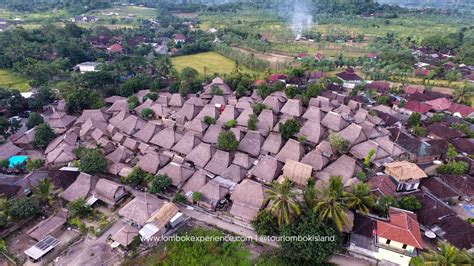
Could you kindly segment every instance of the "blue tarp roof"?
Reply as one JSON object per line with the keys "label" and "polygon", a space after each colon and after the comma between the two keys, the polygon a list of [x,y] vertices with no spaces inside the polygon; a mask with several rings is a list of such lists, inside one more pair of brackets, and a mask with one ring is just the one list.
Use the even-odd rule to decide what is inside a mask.
{"label": "blue tarp roof", "polygon": [[15,167],[15,165],[21,164],[27,161],[28,160],[28,156],[23,155],[19,155],[17,156],[13,156],[9,158],[9,167],[11,168]]}

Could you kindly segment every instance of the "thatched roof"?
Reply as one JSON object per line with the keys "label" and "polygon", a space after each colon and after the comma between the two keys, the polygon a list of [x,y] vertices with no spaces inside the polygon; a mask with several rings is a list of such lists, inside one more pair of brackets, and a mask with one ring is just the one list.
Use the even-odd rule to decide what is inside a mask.
{"label": "thatched roof", "polygon": [[262,146],[265,139],[264,138],[258,131],[248,131],[248,132],[239,144],[239,151],[241,151],[249,154],[252,156],[257,157],[260,153],[261,146]]}
{"label": "thatched roof", "polygon": [[214,95],[210,102],[210,104],[215,105],[217,104],[222,106],[226,106],[227,103],[225,97],[221,95]]}
{"label": "thatched roof", "polygon": [[208,182],[201,188],[199,192],[201,193],[202,197],[201,201],[207,202],[208,203],[213,206],[217,205],[217,204],[220,200],[224,199],[229,192],[230,186],[229,188],[228,183],[232,183],[231,181],[225,182],[227,183],[222,182],[222,180],[227,180],[220,177],[215,177],[217,178],[212,179]]}
{"label": "thatched roof", "polygon": [[176,142],[178,142],[181,137],[181,135],[175,132],[173,129],[169,128],[165,128],[159,132],[151,139],[151,143],[166,149],[171,149]]}
{"label": "thatched roof", "polygon": [[385,173],[393,177],[399,181],[415,180],[425,178],[427,177],[426,173],[415,164],[407,161],[397,161],[399,162],[394,162],[385,164]]}
{"label": "thatched roof", "polygon": [[319,121],[313,120],[307,120],[296,135],[297,137],[301,137],[304,136],[307,141],[317,144],[318,143],[325,132],[324,128],[322,127]]}
{"label": "thatched roof", "polygon": [[352,155],[358,159],[363,159],[367,156],[371,149],[375,151],[375,155],[371,158],[371,161],[377,160],[383,158],[390,156],[390,154],[386,151],[381,148],[376,142],[372,140],[368,140],[368,141],[363,142],[352,147],[350,151]]}
{"label": "thatched roof", "polygon": [[170,162],[170,163],[158,171],[158,174],[166,174],[171,178],[173,186],[180,188],[193,174],[195,171],[187,166],[174,162]]}
{"label": "thatched roof", "polygon": [[99,109],[91,109],[87,110],[83,110],[82,115],[76,120],[76,124],[81,123],[83,123],[89,119],[91,119],[103,122],[107,122],[110,117],[110,114],[105,113],[103,110]]}
{"label": "thatched roof", "polygon": [[227,121],[234,120],[238,117],[239,113],[238,109],[235,106],[227,105],[216,122],[216,124],[221,125],[225,124]]}
{"label": "thatched roof", "polygon": [[218,118],[220,114],[220,110],[213,104],[209,104],[205,105],[201,112],[194,118],[203,121],[206,116],[216,119]]}
{"label": "thatched roof", "polygon": [[125,191],[125,187],[120,184],[114,182],[103,178],[102,178],[100,179],[99,179],[96,185],[95,190],[93,194],[96,198],[110,205],[114,206],[117,200],[118,200],[116,197],[117,193],[121,193],[121,192]]}
{"label": "thatched roof", "polygon": [[300,117],[303,113],[303,107],[301,101],[297,99],[289,99],[286,103],[281,110],[281,113],[288,115]]}
{"label": "thatched roof", "polygon": [[163,104],[159,104],[155,103],[149,108],[152,109],[155,116],[156,117],[166,117],[171,114],[171,109],[167,107],[167,106]]}
{"label": "thatched roof", "polygon": [[146,222],[153,213],[162,206],[164,202],[160,199],[157,198],[157,197],[147,193],[138,194],[138,195],[119,210],[118,214],[121,216],[131,220],[142,226],[146,224]]}
{"label": "thatched roof", "polygon": [[320,121],[323,119],[324,115],[320,108],[313,106],[310,105],[302,117],[306,119],[311,119],[316,121]]}
{"label": "thatched roof", "polygon": [[200,111],[201,111],[201,107],[189,103],[185,103],[181,109],[174,115],[177,118],[184,118],[189,121],[195,118]]}
{"label": "thatched roof", "polygon": [[151,108],[154,103],[151,99],[148,99],[134,109],[134,111],[138,114],[140,114],[142,110],[146,108],[151,109]]}
{"label": "thatched roof", "polygon": [[349,141],[354,145],[358,144],[366,140],[367,140],[367,138],[364,132],[362,127],[356,124],[352,123],[347,127],[339,132],[338,134],[343,138]]}
{"label": "thatched roof", "polygon": [[251,180],[246,179],[237,185],[231,196],[233,203],[230,212],[233,216],[249,221],[253,220],[262,206],[265,198],[264,188],[261,184]]}
{"label": "thatched roof", "polygon": [[313,168],[309,165],[291,160],[287,160],[283,168],[283,176],[288,178],[292,181],[301,186],[306,186],[308,181],[311,177]]}
{"label": "thatched roof", "polygon": [[254,160],[255,159],[250,158],[248,154],[240,152],[237,152],[234,157],[233,164],[240,166],[245,169],[250,169]]}
{"label": "thatched roof", "polygon": [[269,95],[271,96],[267,96],[263,102],[263,104],[272,110],[275,114],[279,113],[286,101],[286,98],[284,97],[273,96]]}
{"label": "thatched roof", "polygon": [[344,184],[348,180],[353,177],[356,171],[356,160],[346,155],[342,155],[342,156],[325,168],[320,172],[316,173],[316,177],[325,181],[328,181],[330,176],[342,176]]}
{"label": "thatched roof", "polygon": [[236,108],[241,109],[252,109],[252,105],[256,102],[250,97],[240,97],[236,105]]}
{"label": "thatched roof", "polygon": [[125,224],[125,225],[112,235],[111,238],[114,241],[118,243],[124,247],[126,247],[131,244],[135,237],[138,236],[138,232],[139,232],[138,228],[135,227],[128,224]]}
{"label": "thatched roof", "polygon": [[223,131],[222,127],[219,125],[210,125],[206,132],[205,133],[201,141],[212,144],[216,144],[218,139],[219,134]]}
{"label": "thatched roof", "polygon": [[117,125],[129,116],[130,116],[127,109],[127,111],[123,110],[122,110],[111,118],[110,117],[109,124],[110,124],[116,127],[117,127]]}
{"label": "thatched roof", "polygon": [[316,149],[320,150],[324,156],[329,157],[331,157],[333,155],[333,151],[330,142],[326,140],[322,141],[317,145]]}
{"label": "thatched roof", "polygon": [[295,140],[291,139],[287,141],[287,142],[284,146],[276,156],[277,160],[284,163],[288,159],[296,161],[300,161],[304,153],[304,151],[303,147],[300,142],[299,142]]}
{"label": "thatched roof", "polygon": [[3,160],[8,159],[12,156],[20,154],[22,151],[23,150],[10,142],[7,143],[0,146],[0,159]]}
{"label": "thatched roof", "polygon": [[279,176],[282,168],[282,163],[281,163],[275,158],[271,156],[267,155],[263,157],[259,160],[259,161],[255,168],[253,170],[252,175],[253,175],[257,178],[264,181],[264,182],[269,183]]}
{"label": "thatched roof", "polygon": [[279,132],[279,126],[280,124],[284,124],[287,120],[291,119],[295,119],[293,118],[295,117],[287,115],[283,115],[279,118],[281,119],[276,124],[273,129],[273,132]]}
{"label": "thatched roof", "polygon": [[327,157],[322,154],[321,150],[317,149],[314,149],[303,157],[301,161],[303,163],[309,165],[316,171],[320,171],[329,161],[328,157]]}
{"label": "thatched roof", "polygon": [[280,150],[284,143],[283,139],[279,133],[277,133],[271,132],[268,136],[263,144],[261,149],[262,153],[266,152],[272,155],[276,155]]}
{"label": "thatched roof", "polygon": [[[78,138],[78,134],[73,131],[69,131],[64,134],[55,138],[55,139],[50,142],[45,150],[46,154],[51,152],[53,150],[63,145],[70,146],[75,146]],[[1,150],[3,150],[3,146],[2,148]]]}
{"label": "thatched roof", "polygon": [[63,143],[63,144],[58,145],[58,147],[51,151],[46,155],[46,163],[50,165],[58,166],[62,166],[66,165],[76,159],[77,159],[76,155],[74,154],[75,146],[70,146]]}
{"label": "thatched roof", "polygon": [[67,201],[73,201],[78,199],[81,198],[85,199],[89,197],[92,192],[95,188],[97,182],[97,178],[94,176],[84,173],[80,173],[74,183],[72,183],[63,193],[61,197]]}
{"label": "thatched roof", "polygon": [[222,90],[224,96],[225,95],[230,95],[233,93],[231,89],[228,85],[224,83],[223,79],[219,77],[217,77],[213,79],[211,83],[205,86],[204,87],[203,95],[212,95],[212,88],[215,86]]}
{"label": "thatched roof", "polygon": [[123,143],[122,145],[130,150],[134,152],[138,149],[139,144],[140,143],[135,140],[131,138],[129,138],[127,137]]}
{"label": "thatched roof", "polygon": [[221,176],[232,181],[236,183],[238,183],[244,178],[246,174],[246,170],[243,168],[237,165],[231,164],[227,169],[222,172]]}
{"label": "thatched roof", "polygon": [[193,96],[191,97],[187,100],[186,100],[185,104],[191,104],[199,107],[203,107],[205,106],[205,102],[203,101],[204,100],[198,97]]}
{"label": "thatched roof", "polygon": [[123,146],[119,145],[114,151],[106,156],[107,159],[112,162],[117,163],[121,163],[125,162],[130,159],[133,155],[133,153],[129,150]]}
{"label": "thatched roof", "polygon": [[172,148],[172,150],[178,153],[187,155],[188,154],[200,143],[201,143],[200,139],[195,135],[190,133],[186,133]]}
{"label": "thatched roof", "polygon": [[172,95],[168,92],[160,92],[158,98],[155,102],[157,104],[162,105],[167,107],[168,105],[168,103]]}
{"label": "thatched roof", "polygon": [[128,135],[132,135],[140,129],[144,127],[146,123],[147,122],[135,116],[131,115],[126,118],[122,121],[117,124],[116,127],[122,132]]}
{"label": "thatched roof", "polygon": [[161,208],[154,212],[150,218],[148,219],[147,223],[151,223],[161,230],[161,229],[165,227],[175,215],[179,212],[179,209],[174,203],[170,202],[166,202]]}
{"label": "thatched roof", "polygon": [[253,110],[251,108],[249,109],[243,109],[243,110],[240,114],[236,120],[238,124],[238,125],[242,126],[247,127],[247,125],[249,118],[250,115],[253,114]]}
{"label": "thatched roof", "polygon": [[258,117],[257,129],[263,136],[267,136],[269,133],[273,128],[277,121],[277,117],[275,115],[272,111],[268,109],[264,109],[260,114]]}
{"label": "thatched roof", "polygon": [[160,129],[157,124],[156,124],[152,122],[147,122],[144,127],[140,128],[138,132],[133,135],[136,138],[144,142],[148,143],[154,135],[158,133],[160,130]]}
{"label": "thatched roof", "polygon": [[185,159],[194,163],[195,166],[202,168],[204,168],[206,164],[207,164],[212,157],[215,151],[215,149],[209,144],[203,143],[201,143],[195,147],[190,153],[189,152],[185,158]]}
{"label": "thatched roof", "polygon": [[45,119],[45,122],[53,129],[66,129],[69,127],[76,121],[76,117],[69,115],[68,115],[64,112],[54,111],[53,114]]}
{"label": "thatched roof", "polygon": [[167,157],[159,154],[155,152],[150,152],[141,157],[137,165],[138,167],[144,171],[148,172],[152,174],[156,174],[159,169],[165,165],[171,160]]}
{"label": "thatched roof", "polygon": [[232,161],[232,157],[230,153],[220,150],[216,150],[212,158],[207,165],[206,165],[204,169],[214,174],[219,175],[223,172],[225,171]]}
{"label": "thatched roof", "polygon": [[59,231],[67,221],[68,215],[68,210],[62,208],[57,214],[53,215],[46,219],[38,223],[31,228],[26,232],[27,235],[36,240],[39,241],[49,235],[52,235]]}
{"label": "thatched roof", "polygon": [[324,97],[320,96],[317,96],[317,98],[311,98],[309,104],[310,106],[319,107],[322,111],[327,112],[331,111],[333,108],[329,98]]}
{"label": "thatched roof", "polygon": [[208,180],[207,175],[206,177],[207,172],[201,169],[199,169],[190,177],[184,185],[183,184],[182,190],[185,194],[189,192],[197,192],[206,184]]}
{"label": "thatched roof", "polygon": [[342,115],[351,116],[352,114],[352,109],[348,106],[343,104],[341,105],[337,108],[333,110],[333,111]]}
{"label": "thatched roof", "polygon": [[182,107],[184,103],[184,98],[178,93],[174,93],[171,97],[168,103],[169,106],[174,107]]}
{"label": "thatched roof", "polygon": [[397,144],[391,141],[389,136],[385,136],[377,138],[374,141],[384,150],[394,157],[397,157],[403,154],[404,152],[404,150]]}
{"label": "thatched roof", "polygon": [[100,121],[92,119],[87,119],[82,125],[80,131],[80,135],[81,139],[83,139],[87,138],[87,136],[91,135],[94,130],[99,130],[103,132],[103,133],[107,133],[107,128],[108,124],[105,122]]}
{"label": "thatched roof", "polygon": [[189,131],[191,131],[198,134],[203,134],[206,130],[208,128],[208,124],[205,123],[201,120],[197,118],[195,118],[191,121],[189,121],[185,123],[184,128]]}
{"label": "thatched roof", "polygon": [[323,125],[332,130],[336,132],[340,131],[349,125],[349,123],[345,121],[341,115],[332,111],[327,113],[321,122]]}

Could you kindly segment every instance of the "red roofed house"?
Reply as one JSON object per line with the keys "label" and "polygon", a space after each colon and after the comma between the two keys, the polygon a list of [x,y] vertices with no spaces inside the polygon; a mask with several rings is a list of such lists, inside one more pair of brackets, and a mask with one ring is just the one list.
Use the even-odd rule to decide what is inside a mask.
{"label": "red roofed house", "polygon": [[413,112],[415,112],[423,114],[431,110],[432,108],[430,105],[416,101],[409,101],[404,105],[403,109],[405,109],[406,113],[410,114]]}
{"label": "red roofed house", "polygon": [[423,249],[423,246],[419,223],[418,223],[416,214],[412,212],[396,208],[391,207],[389,211],[389,221],[377,220],[375,228],[376,240],[376,245],[378,249],[376,256],[377,259],[388,261],[402,265],[408,265],[411,259],[417,255],[417,250]]}
{"label": "red roofed house", "polygon": [[280,80],[281,81],[287,81],[285,80],[289,77],[287,75],[283,74],[272,74],[268,77],[268,81],[272,83],[273,83]]}
{"label": "red roofed house", "polygon": [[174,38],[175,43],[182,43],[186,42],[187,39],[185,35],[183,34],[176,34]]}
{"label": "red roofed house", "polygon": [[306,53],[300,53],[297,55],[297,59],[303,59],[309,56],[309,54],[305,52]]}
{"label": "red roofed house", "polygon": [[391,88],[391,84],[389,82],[385,81],[374,81],[370,83],[367,83],[365,87],[369,90],[371,89],[383,94],[389,92]]}
{"label": "red roofed house", "polygon": [[467,106],[462,104],[452,103],[450,107],[448,109],[449,112],[454,113],[452,114],[459,113],[462,117],[466,117],[471,116],[474,112],[474,108]]}
{"label": "red roofed house", "polygon": [[323,55],[322,54],[318,52],[315,56],[315,58],[318,62],[319,61],[323,59]]}
{"label": "red roofed house", "polygon": [[369,53],[368,52],[367,57],[372,60],[377,59],[377,54],[373,53]]}
{"label": "red roofed house", "polygon": [[117,44],[113,44],[115,45],[112,45],[106,49],[111,53],[118,53],[122,52],[123,49],[121,45]]}
{"label": "red roofed house", "polygon": [[406,94],[423,93],[424,91],[424,87],[414,86],[406,86],[404,89],[405,94]]}
{"label": "red roofed house", "polygon": [[360,83],[362,80],[362,78],[356,74],[354,69],[350,67],[349,67],[342,72],[335,75],[344,82],[353,83]]}
{"label": "red roofed house", "polygon": [[434,100],[423,102],[431,106],[433,110],[438,111],[443,111],[449,109],[452,103],[448,99],[444,98],[439,98]]}
{"label": "red roofed house", "polygon": [[430,71],[427,69],[416,69],[415,74],[417,76],[423,77],[427,77],[429,75]]}

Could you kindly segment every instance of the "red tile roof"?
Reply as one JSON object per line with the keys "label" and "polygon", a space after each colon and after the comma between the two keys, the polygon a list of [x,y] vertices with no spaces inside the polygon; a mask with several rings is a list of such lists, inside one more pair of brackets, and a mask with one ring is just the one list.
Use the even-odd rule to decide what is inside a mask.
{"label": "red tile roof", "polygon": [[412,246],[417,248],[422,249],[423,247],[419,224],[417,220],[416,214],[411,212],[395,208],[390,208],[389,213],[389,222],[378,220],[376,225],[377,231],[377,236],[392,240]]}
{"label": "red tile roof", "polygon": [[427,104],[422,103],[417,101],[409,101],[405,104],[404,108],[414,112],[423,113],[425,113],[431,110],[431,106]]}
{"label": "red tile roof", "polygon": [[452,103],[448,99],[444,98],[439,98],[434,100],[423,102],[433,107],[431,108],[437,111],[442,111],[446,110],[450,107]]}
{"label": "red tile roof", "polygon": [[472,113],[474,112],[474,108],[465,105],[454,103],[452,103],[450,107],[449,106],[448,111],[453,112],[451,113],[456,113],[456,112],[460,113],[463,117],[468,116]]}
{"label": "red tile roof", "polygon": [[109,51],[112,52],[121,52],[122,50],[122,46],[118,44],[115,44],[109,47],[108,48]]}
{"label": "red tile roof", "polygon": [[378,196],[385,195],[395,195],[396,193],[396,184],[392,181],[388,175],[377,175],[370,178],[367,183],[371,190],[370,191],[377,194]]}
{"label": "red tile roof", "polygon": [[418,76],[428,76],[430,72],[428,69],[418,69],[415,71],[415,75]]}
{"label": "red tile roof", "polygon": [[404,88],[405,95],[406,94],[413,94],[418,92],[419,93],[423,93],[424,89],[424,87],[410,86],[408,86]]}

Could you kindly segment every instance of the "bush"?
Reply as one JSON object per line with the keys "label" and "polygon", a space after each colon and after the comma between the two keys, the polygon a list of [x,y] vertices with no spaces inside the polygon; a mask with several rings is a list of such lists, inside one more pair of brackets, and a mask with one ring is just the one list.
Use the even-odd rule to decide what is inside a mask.
{"label": "bush", "polygon": [[41,159],[34,159],[32,160],[28,160],[26,164],[26,168],[28,172],[30,172],[36,169],[40,168],[44,166],[44,161]]}
{"label": "bush", "polygon": [[215,86],[212,86],[211,93],[213,96],[221,96],[223,95],[223,91],[217,86],[213,85]]}
{"label": "bush", "polygon": [[263,236],[277,236],[279,233],[279,226],[277,220],[273,214],[270,211],[266,210],[260,210],[258,213],[257,217],[254,218],[251,222],[252,227],[254,228],[258,235]]}
{"label": "bush", "polygon": [[196,203],[200,201],[202,197],[202,194],[199,192],[193,192],[192,195],[192,199],[194,203]]}
{"label": "bush", "polygon": [[431,124],[438,123],[443,121],[445,117],[445,115],[441,113],[437,113],[435,114],[428,119],[428,122]]}
{"label": "bush", "polygon": [[256,130],[257,128],[258,119],[256,115],[255,114],[251,114],[249,117],[247,124],[248,129],[251,130]]}
{"label": "bush", "polygon": [[8,201],[8,213],[10,217],[14,220],[19,220],[32,217],[40,213],[41,209],[33,198],[25,197],[21,197],[23,198],[13,198]]}
{"label": "bush", "polygon": [[227,121],[224,127],[227,129],[233,128],[237,126],[237,121],[232,119],[232,120]]}
{"label": "bush", "polygon": [[46,148],[50,141],[55,138],[55,134],[54,132],[48,124],[43,123],[43,124],[38,125],[35,130],[35,134],[34,139],[32,143],[33,147],[37,149],[38,148]]}
{"label": "bush", "polygon": [[152,109],[148,108],[145,108],[141,110],[140,115],[141,117],[145,119],[149,119],[153,117],[154,113]]}
{"label": "bush", "polygon": [[232,131],[228,130],[229,131],[224,131],[219,134],[218,138],[217,147],[222,150],[232,152],[232,151],[236,151],[239,145],[239,142]]}
{"label": "bush", "polygon": [[421,122],[421,114],[419,113],[413,112],[410,116],[407,121],[407,125],[410,127],[412,127],[419,126]]}
{"label": "bush", "polygon": [[172,181],[170,177],[166,174],[160,174],[153,178],[150,188],[150,193],[155,194],[163,192],[170,186],[172,185]]}
{"label": "bush", "polygon": [[451,162],[447,164],[437,167],[436,170],[438,174],[444,174],[461,175],[467,173],[469,169],[469,167],[468,163],[461,161],[457,161],[459,162]]}
{"label": "bush", "polygon": [[264,109],[266,109],[266,106],[262,103],[257,103],[252,106],[252,107],[254,114],[258,116],[263,110]]}
{"label": "bush", "polygon": [[69,211],[69,216],[75,218],[84,218],[91,214],[92,212],[92,207],[86,203],[86,202],[82,197],[78,199],[69,203],[68,203],[67,207]]}
{"label": "bush", "polygon": [[378,199],[375,209],[378,213],[386,217],[388,215],[388,211],[390,207],[398,207],[398,205],[397,201],[393,196],[389,195],[384,195]]}
{"label": "bush", "polygon": [[427,136],[428,132],[426,128],[419,126],[414,126],[412,129],[414,134],[419,137],[423,137]]}
{"label": "bush", "polygon": [[186,197],[180,193],[175,193],[172,201],[175,203],[185,203],[186,201]]}
{"label": "bush", "polygon": [[349,149],[351,144],[350,141],[347,140],[341,137],[339,134],[334,133],[329,135],[329,141],[331,145],[332,148],[337,152],[341,154],[346,153]]}
{"label": "bush", "polygon": [[407,197],[403,197],[398,200],[398,204],[399,208],[404,209],[410,211],[415,211],[420,210],[422,206],[420,202],[416,197],[412,196],[405,196]]}
{"label": "bush", "polygon": [[205,116],[204,118],[204,122],[209,125],[211,125],[216,123],[216,119],[214,118],[209,116]]}
{"label": "bush", "polygon": [[289,86],[285,88],[285,94],[289,99],[293,99],[296,96],[298,92],[295,86]]}
{"label": "bush", "polygon": [[33,113],[30,113],[28,120],[26,124],[28,129],[30,129],[36,126],[41,124],[45,122],[44,121],[43,117],[39,114],[35,112],[31,112]]}
{"label": "bush", "polygon": [[280,123],[279,126],[279,132],[281,135],[283,139],[287,140],[292,136],[298,133],[300,129],[300,125],[298,121],[294,119],[290,119],[286,121],[284,122],[286,123]]}
{"label": "bush", "polygon": [[134,167],[130,173],[125,177],[121,177],[121,182],[125,184],[129,184],[133,186],[137,186],[142,184],[144,181],[147,174],[147,173],[138,167]]}
{"label": "bush", "polygon": [[95,148],[93,149],[82,149],[79,153],[80,162],[79,165],[79,169],[83,172],[93,175],[105,171],[107,167],[107,161],[104,155],[99,149]]}
{"label": "bush", "polygon": [[149,99],[153,101],[156,101],[158,98],[158,94],[155,92],[150,92],[143,97],[143,101],[147,101],[145,100]]}
{"label": "bush", "polygon": [[129,96],[127,100],[128,104],[128,106],[130,110],[135,108],[139,105],[139,101],[137,97],[134,95],[130,96]]}
{"label": "bush", "polygon": [[356,178],[361,181],[364,182],[366,179],[366,175],[365,173],[361,171],[362,172],[358,172],[356,175]]}

